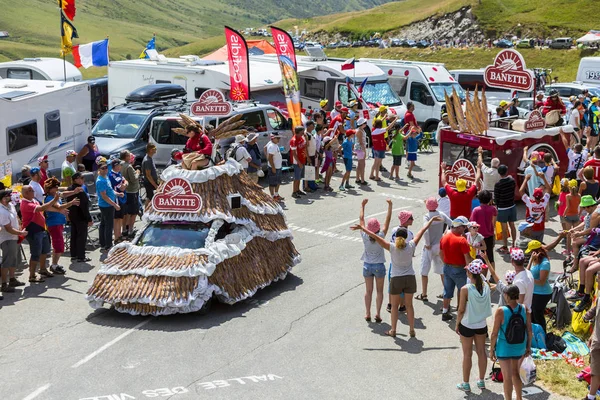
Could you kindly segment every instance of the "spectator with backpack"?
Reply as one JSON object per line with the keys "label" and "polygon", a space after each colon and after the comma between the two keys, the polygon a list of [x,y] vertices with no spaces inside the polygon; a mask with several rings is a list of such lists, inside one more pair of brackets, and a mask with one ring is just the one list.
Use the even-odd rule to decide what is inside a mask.
{"label": "spectator with backpack", "polygon": [[519,288],[514,285],[510,285],[504,290],[503,297],[506,305],[498,308],[495,313],[493,330],[490,339],[490,359],[494,362],[499,361],[503,377],[504,393],[504,399],[512,399],[512,393],[514,388],[517,400],[522,400],[522,383],[519,373],[519,363],[521,359],[531,353],[532,327],[530,315],[524,306],[518,303],[519,299]]}
{"label": "spectator with backpack", "polygon": [[248,152],[245,146],[244,148],[244,143],[247,141],[245,136],[240,134],[235,136],[235,143],[231,145],[225,154],[225,159],[233,159],[241,164],[245,171],[248,169],[249,162],[251,162],[252,158]]}

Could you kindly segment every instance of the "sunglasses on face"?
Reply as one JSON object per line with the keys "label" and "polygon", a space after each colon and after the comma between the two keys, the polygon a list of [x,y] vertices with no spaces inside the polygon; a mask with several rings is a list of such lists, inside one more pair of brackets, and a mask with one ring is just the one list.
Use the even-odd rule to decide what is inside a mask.
{"label": "sunglasses on face", "polygon": [[473,226],[469,228],[472,229],[478,230],[479,228],[479,226]]}
{"label": "sunglasses on face", "polygon": [[106,166],[101,166],[103,167],[99,167],[99,170],[106,170],[109,168]]}

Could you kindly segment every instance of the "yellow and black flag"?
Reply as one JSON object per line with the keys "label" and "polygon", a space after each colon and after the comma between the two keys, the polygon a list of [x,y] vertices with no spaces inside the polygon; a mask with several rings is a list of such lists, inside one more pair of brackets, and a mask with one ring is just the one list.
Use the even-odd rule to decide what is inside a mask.
{"label": "yellow and black flag", "polygon": [[72,39],[79,37],[76,29],[71,22],[67,19],[63,13],[61,13],[61,50],[60,54],[62,58],[63,57],[72,52]]}

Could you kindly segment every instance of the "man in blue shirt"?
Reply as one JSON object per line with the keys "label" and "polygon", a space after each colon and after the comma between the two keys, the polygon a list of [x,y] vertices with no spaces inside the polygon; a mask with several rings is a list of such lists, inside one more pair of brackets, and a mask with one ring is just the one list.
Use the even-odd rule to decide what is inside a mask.
{"label": "man in blue shirt", "polygon": [[354,144],[355,130],[353,129],[349,129],[345,132],[346,136],[342,144],[342,150],[345,168],[345,173],[343,177],[339,190],[343,191],[347,189],[353,189],[355,187],[349,184],[350,174],[352,170],[352,160]]}
{"label": "man in blue shirt", "polygon": [[[109,178],[108,177],[108,166],[105,158],[102,158],[97,161],[98,167],[98,176],[96,180],[96,192],[98,196],[98,204],[101,214],[101,219],[99,227],[99,240],[102,253],[103,252],[107,252],[112,246],[112,235],[113,231],[115,210],[120,210],[120,206],[116,201],[117,194],[115,193]],[[124,195],[119,192],[120,198]]]}
{"label": "man in blue shirt", "polygon": [[111,162],[112,169],[109,173],[109,179],[112,186],[115,191],[115,194],[123,193],[123,196],[118,198],[118,203],[121,209],[115,210],[114,219],[114,239],[115,243],[119,243],[122,239],[122,233],[124,213],[124,209],[126,201],[125,191],[128,182],[122,177],[121,170],[124,162],[118,159],[113,159]]}

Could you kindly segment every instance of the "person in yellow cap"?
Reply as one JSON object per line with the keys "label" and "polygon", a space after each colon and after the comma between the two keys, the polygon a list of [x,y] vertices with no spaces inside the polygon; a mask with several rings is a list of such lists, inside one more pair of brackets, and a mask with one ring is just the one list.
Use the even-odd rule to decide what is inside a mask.
{"label": "person in yellow cap", "polygon": [[551,269],[548,254],[540,241],[536,240],[532,240],[528,245],[526,253],[531,254],[530,271],[534,279],[534,286],[531,310],[532,322],[541,325],[545,333],[546,331],[546,322],[544,314],[547,305],[551,298],[552,292],[552,288],[548,280],[549,274]]}
{"label": "person in yellow cap", "polygon": [[587,143],[587,147],[592,150],[598,142],[598,136],[600,132],[600,97],[592,97],[590,105],[587,112],[588,116],[587,118],[590,135],[588,140],[592,143]]}
{"label": "person in yellow cap", "polygon": [[[387,144],[388,140],[388,133],[387,131],[388,125],[392,125],[396,122],[397,118],[397,115],[393,115],[395,116],[389,121],[388,120],[388,107],[383,105],[379,107],[378,112],[375,117],[374,120],[381,120],[382,122],[382,128],[387,130],[384,134],[384,138]],[[385,170],[385,168],[382,169]]]}
{"label": "person in yellow cap", "polygon": [[[477,193],[477,187],[473,184],[468,187],[468,182],[462,178],[457,179],[453,188],[447,181],[447,165],[444,161],[441,166],[441,181],[442,185],[445,189],[450,202],[450,218],[455,219],[460,216],[469,217],[471,214],[472,202]],[[478,169],[475,177],[474,182],[478,182],[481,177],[481,169]]]}

